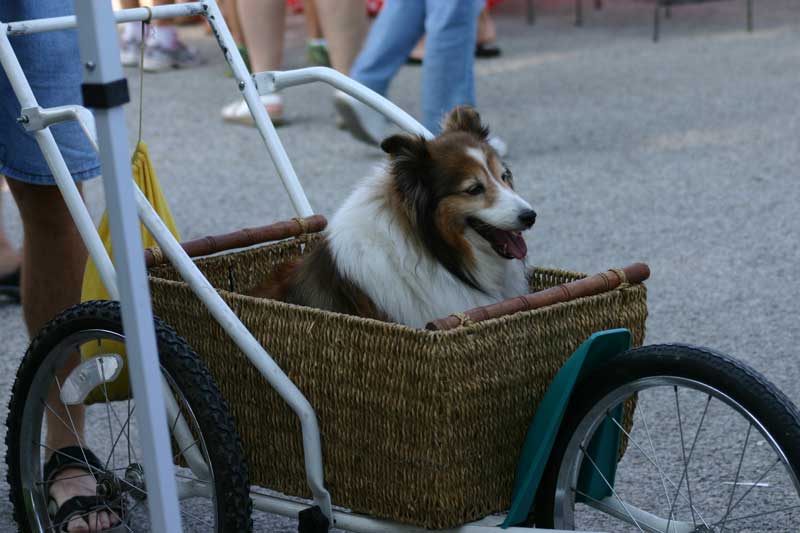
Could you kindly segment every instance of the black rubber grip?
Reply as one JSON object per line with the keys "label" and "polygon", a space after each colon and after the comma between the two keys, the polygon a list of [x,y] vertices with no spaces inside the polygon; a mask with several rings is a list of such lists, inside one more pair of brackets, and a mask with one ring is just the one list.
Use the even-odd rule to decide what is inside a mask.
{"label": "black rubber grip", "polygon": [[106,109],[122,105],[128,103],[130,100],[127,81],[124,77],[117,80],[103,84],[85,83],[81,85],[84,106],[97,109]]}

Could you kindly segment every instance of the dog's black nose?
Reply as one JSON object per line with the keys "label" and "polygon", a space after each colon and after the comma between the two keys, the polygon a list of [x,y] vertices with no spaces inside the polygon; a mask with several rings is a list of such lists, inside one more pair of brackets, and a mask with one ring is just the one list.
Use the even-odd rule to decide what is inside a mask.
{"label": "dog's black nose", "polygon": [[526,229],[532,227],[536,220],[536,212],[532,210],[526,210],[521,213],[518,217],[519,221],[524,225]]}

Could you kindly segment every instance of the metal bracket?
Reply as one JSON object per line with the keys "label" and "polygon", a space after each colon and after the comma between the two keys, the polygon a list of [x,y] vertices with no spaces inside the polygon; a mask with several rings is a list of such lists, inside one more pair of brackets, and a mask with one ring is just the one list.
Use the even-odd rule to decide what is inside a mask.
{"label": "metal bracket", "polygon": [[329,530],[330,524],[328,519],[319,506],[312,506],[314,507],[306,508],[298,513],[298,517],[299,525],[298,529],[299,533],[327,533]]}
{"label": "metal bracket", "polygon": [[83,403],[91,391],[104,383],[113,382],[119,375],[123,367],[123,361],[121,356],[117,354],[104,354],[92,358],[85,361],[73,369],[61,386],[60,397],[62,402],[66,405],[78,405]]}
{"label": "metal bracket", "polygon": [[94,116],[87,108],[77,105],[62,106],[47,108],[37,106],[22,109],[20,117],[17,120],[23,127],[26,131],[31,132],[39,131],[58,123],[74,120],[78,122],[95,150],[98,151],[96,126]]}

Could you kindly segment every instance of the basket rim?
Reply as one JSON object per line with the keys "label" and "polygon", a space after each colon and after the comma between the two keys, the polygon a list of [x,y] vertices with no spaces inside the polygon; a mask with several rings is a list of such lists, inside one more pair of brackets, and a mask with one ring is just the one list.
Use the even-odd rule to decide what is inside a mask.
{"label": "basket rim", "polygon": [[[535,309],[522,311],[461,326],[447,330],[428,330],[424,328],[415,328],[402,324],[330,311],[311,307],[246,295],[220,288],[216,288],[217,293],[228,301],[244,303],[246,305],[274,306],[295,312],[300,312],[317,318],[326,319],[333,317],[337,320],[348,322],[354,325],[363,324],[368,324],[373,327],[387,328],[403,335],[412,335],[433,340],[445,339],[478,333],[482,331],[496,327],[501,324],[529,319],[566,306],[579,306],[592,299],[613,297],[617,292],[646,289],[645,284],[637,284],[618,288],[611,291],[566,301]],[[174,287],[190,287],[184,280],[171,280],[150,274],[149,278],[151,283],[156,283]],[[556,269],[534,267],[530,270],[552,271]],[[557,271],[577,275],[582,273],[559,270]]]}

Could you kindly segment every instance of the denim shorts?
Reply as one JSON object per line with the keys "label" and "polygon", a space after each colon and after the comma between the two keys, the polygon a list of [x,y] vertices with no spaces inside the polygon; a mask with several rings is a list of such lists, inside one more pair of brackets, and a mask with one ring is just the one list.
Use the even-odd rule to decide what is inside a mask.
{"label": "denim shorts", "polygon": [[[76,29],[9,37],[10,41],[39,105],[43,107],[82,104],[81,89],[82,76]],[[55,185],[52,174],[32,134],[27,132],[16,120],[20,115],[21,109],[4,70],[0,67],[0,174],[16,180],[38,185]],[[96,153],[77,122],[72,121],[55,125],[50,128],[71,174],[77,182],[100,175],[100,165]],[[68,15],[73,13],[72,0],[0,0],[0,21],[5,22]]]}

